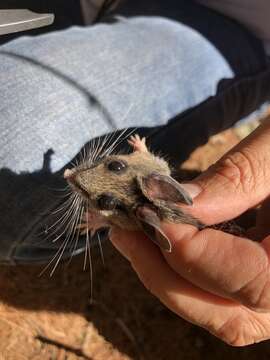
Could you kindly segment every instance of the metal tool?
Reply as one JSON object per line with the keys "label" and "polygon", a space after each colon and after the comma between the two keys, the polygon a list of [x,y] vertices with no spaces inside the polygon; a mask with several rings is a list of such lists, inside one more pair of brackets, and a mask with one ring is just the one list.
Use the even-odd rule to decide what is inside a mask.
{"label": "metal tool", "polygon": [[33,29],[50,25],[54,22],[54,14],[41,14],[33,12],[27,9],[5,9],[0,11],[0,35],[8,34],[13,33],[30,30]]}

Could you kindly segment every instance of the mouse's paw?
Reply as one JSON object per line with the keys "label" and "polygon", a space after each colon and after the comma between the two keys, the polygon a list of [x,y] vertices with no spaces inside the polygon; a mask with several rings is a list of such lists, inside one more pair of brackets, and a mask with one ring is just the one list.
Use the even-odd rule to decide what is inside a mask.
{"label": "mouse's paw", "polygon": [[88,224],[90,223],[84,222],[80,223],[82,224],[77,225],[76,229],[78,230],[80,235],[88,235],[86,234],[90,233],[90,237],[93,237],[97,230],[101,228],[103,226],[95,226],[93,227]]}
{"label": "mouse's paw", "polygon": [[95,234],[97,230],[101,228],[108,227],[108,223],[105,218],[101,215],[95,212],[90,211],[86,211],[83,217],[83,219],[81,223],[76,227],[80,234],[81,235],[86,235],[84,234],[90,233],[91,238],[94,234]]}
{"label": "mouse's paw", "polygon": [[84,235],[88,233],[91,229],[90,230],[89,225],[87,222],[83,222],[79,224],[76,227],[76,228],[79,232],[80,235]]}
{"label": "mouse's paw", "polygon": [[130,136],[130,138],[128,140],[129,145],[131,145],[133,147],[134,151],[147,152],[148,152],[148,150],[146,144],[146,139],[145,137],[141,138],[140,137],[138,134],[137,134]]}

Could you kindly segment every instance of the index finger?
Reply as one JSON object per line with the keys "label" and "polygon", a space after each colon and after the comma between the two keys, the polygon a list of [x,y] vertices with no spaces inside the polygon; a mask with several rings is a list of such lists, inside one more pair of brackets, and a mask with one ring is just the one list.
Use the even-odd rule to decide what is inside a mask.
{"label": "index finger", "polygon": [[270,190],[268,185],[270,180],[270,149],[269,145],[270,137],[270,121],[267,121],[222,157],[221,159],[188,185],[187,192],[192,187],[196,192],[194,204],[195,206],[191,209],[192,215],[199,219],[206,224],[214,224],[237,217],[248,209],[258,205],[270,195]]}

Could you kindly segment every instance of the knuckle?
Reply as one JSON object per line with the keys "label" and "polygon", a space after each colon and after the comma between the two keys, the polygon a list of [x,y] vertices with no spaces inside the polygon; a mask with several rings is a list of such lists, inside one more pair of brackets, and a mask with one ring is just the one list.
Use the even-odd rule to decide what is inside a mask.
{"label": "knuckle", "polygon": [[235,347],[245,346],[269,338],[269,330],[262,321],[252,314],[243,310],[243,312],[232,318],[228,320],[217,330],[215,334],[222,340],[228,344]]}
{"label": "knuckle", "polygon": [[238,316],[228,320],[220,327],[216,333],[217,336],[222,340],[229,345],[237,347],[247,345],[249,342],[247,338],[245,326],[246,319],[241,316]]}
{"label": "knuckle", "polygon": [[234,298],[241,302],[242,304],[255,311],[261,311],[270,310],[270,293],[269,270],[269,264],[265,265],[267,266],[262,266],[262,270],[246,284],[242,287],[236,292],[234,294]]}
{"label": "knuckle", "polygon": [[246,151],[236,151],[235,153],[229,154],[223,159],[218,163],[216,170],[217,174],[224,178],[226,182],[233,186],[236,191],[240,191],[246,194],[255,189],[256,185],[256,168],[254,164],[253,156]]}
{"label": "knuckle", "polygon": [[193,265],[200,263],[201,261],[205,256],[208,252],[209,248],[209,239],[211,239],[213,233],[213,229],[210,229],[206,228],[196,235],[181,242],[181,251],[179,255],[179,253],[175,254],[176,260],[175,258],[176,263],[179,263],[179,256],[181,256],[181,261],[185,263],[190,265],[195,264]]}
{"label": "knuckle", "polygon": [[258,292],[256,297],[248,297],[248,298],[245,304],[253,310],[256,311],[269,311],[270,309],[270,286],[269,281],[265,281],[264,286]]}

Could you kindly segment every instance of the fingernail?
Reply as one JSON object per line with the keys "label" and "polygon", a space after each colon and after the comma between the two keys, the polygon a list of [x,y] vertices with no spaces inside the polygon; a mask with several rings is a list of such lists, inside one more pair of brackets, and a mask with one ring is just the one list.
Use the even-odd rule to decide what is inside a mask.
{"label": "fingernail", "polygon": [[187,192],[191,197],[193,199],[199,195],[201,193],[202,189],[199,185],[195,184],[187,183],[181,183],[181,185]]}

